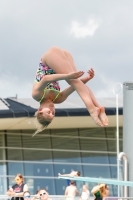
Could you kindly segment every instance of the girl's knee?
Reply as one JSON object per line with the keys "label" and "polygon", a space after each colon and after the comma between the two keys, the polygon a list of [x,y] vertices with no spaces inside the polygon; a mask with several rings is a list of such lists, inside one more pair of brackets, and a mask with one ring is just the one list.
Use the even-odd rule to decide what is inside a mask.
{"label": "girl's knee", "polygon": [[58,48],[60,47],[53,46],[55,47],[51,47],[48,51],[52,53],[57,53],[62,52],[62,49]]}
{"label": "girl's knee", "polygon": [[54,56],[62,56],[64,54],[62,49],[61,49],[57,47],[51,47],[45,54],[45,58],[48,58],[46,59],[50,58],[50,59]]}
{"label": "girl's knee", "polygon": [[66,50],[63,50],[63,51],[66,55],[67,56],[71,58],[72,60],[73,58],[70,52]]}

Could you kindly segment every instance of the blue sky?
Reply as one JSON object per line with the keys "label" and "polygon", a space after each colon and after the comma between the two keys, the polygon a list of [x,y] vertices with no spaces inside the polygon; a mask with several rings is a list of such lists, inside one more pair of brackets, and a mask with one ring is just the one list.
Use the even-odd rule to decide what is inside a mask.
{"label": "blue sky", "polygon": [[[95,71],[95,78],[89,82],[88,85],[93,91],[96,97],[114,97],[112,90],[115,83],[118,82],[122,83],[126,81],[133,81],[133,11],[133,0],[72,0],[29,0],[0,0],[0,80],[0,89],[1,97],[8,97],[18,95],[18,97],[25,98],[31,97],[31,92],[36,70],[40,59],[43,53],[50,47],[55,46],[66,49],[72,54],[78,69],[87,72],[88,69],[92,67]],[[68,86],[66,82],[61,80],[61,90]],[[72,95],[76,97],[76,92]]]}

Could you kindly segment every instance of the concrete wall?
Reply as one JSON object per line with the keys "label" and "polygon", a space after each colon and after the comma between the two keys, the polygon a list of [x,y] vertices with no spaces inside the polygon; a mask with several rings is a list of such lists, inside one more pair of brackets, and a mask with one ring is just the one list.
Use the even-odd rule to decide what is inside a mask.
{"label": "concrete wall", "polygon": [[[128,161],[129,172],[128,177],[129,177],[129,181],[133,181],[133,82],[131,83],[127,82],[123,84],[123,151],[126,153]],[[129,187],[129,197],[133,197],[133,188]]]}

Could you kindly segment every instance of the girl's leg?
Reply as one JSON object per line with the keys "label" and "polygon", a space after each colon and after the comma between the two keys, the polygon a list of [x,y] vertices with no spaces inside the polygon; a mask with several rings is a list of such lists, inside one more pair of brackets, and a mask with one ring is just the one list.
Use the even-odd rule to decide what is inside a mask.
{"label": "girl's leg", "polygon": [[[60,49],[56,47],[55,47],[53,48],[52,48],[45,53],[42,58],[42,62],[47,65],[51,67],[56,73],[61,74],[65,74],[70,73],[74,71],[73,68],[70,63],[63,50]],[[94,106],[93,102],[92,101],[88,90],[86,86],[78,79],[74,79],[72,80],[68,80],[68,82],[77,92],[85,104],[89,112],[93,119],[99,126],[103,126],[102,122],[101,121],[98,117],[98,116],[100,113],[100,109]]]}
{"label": "girl's leg", "polygon": [[[100,112],[99,117],[104,125],[108,125],[108,119],[105,113],[105,111],[104,107],[99,105],[93,93],[89,87],[87,86],[86,86],[89,92],[90,96],[91,99],[95,107],[96,107],[100,108]],[[77,71],[73,58],[69,52],[65,50],[63,50],[65,54],[68,59],[68,60],[70,63],[72,67],[75,72]]]}
{"label": "girl's leg", "polygon": [[93,93],[89,87],[87,86],[86,86],[89,91],[93,104],[97,107],[100,108],[100,112],[99,117],[103,124],[106,126],[108,125],[108,119],[106,115],[104,107],[99,105]]}

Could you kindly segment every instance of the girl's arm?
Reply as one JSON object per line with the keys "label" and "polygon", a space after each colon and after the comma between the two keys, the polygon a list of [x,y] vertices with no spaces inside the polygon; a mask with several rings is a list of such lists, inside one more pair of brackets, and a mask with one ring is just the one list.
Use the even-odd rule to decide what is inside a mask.
{"label": "girl's arm", "polygon": [[16,193],[15,197],[23,197],[23,193],[27,191],[28,191],[28,185],[26,183],[23,188],[23,192],[19,193]]}
{"label": "girl's arm", "polygon": [[[59,96],[54,102],[55,103],[61,103],[65,101],[69,95],[73,93],[75,90],[72,86],[69,86],[69,87],[62,91]],[[85,84],[94,77],[94,70],[92,69],[91,68],[88,72],[88,76],[85,77],[80,80]]]}
{"label": "girl's arm", "polygon": [[88,189],[87,192],[88,197],[90,197],[90,193]]}
{"label": "girl's arm", "polygon": [[63,80],[76,79],[80,77],[85,73],[82,71],[77,71],[79,72],[74,72],[67,74],[57,74],[47,75],[42,78],[40,82],[34,84],[32,92],[32,97],[36,99],[38,98],[39,95],[40,97],[40,92],[42,92],[49,82],[61,80]]}
{"label": "girl's arm", "polygon": [[6,193],[6,195],[11,196],[12,192],[13,194],[13,189],[11,187]]}
{"label": "girl's arm", "polygon": [[23,197],[23,192],[19,193],[15,193],[14,191],[10,192],[11,193],[7,192],[6,195],[16,197]]}

